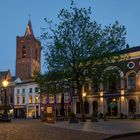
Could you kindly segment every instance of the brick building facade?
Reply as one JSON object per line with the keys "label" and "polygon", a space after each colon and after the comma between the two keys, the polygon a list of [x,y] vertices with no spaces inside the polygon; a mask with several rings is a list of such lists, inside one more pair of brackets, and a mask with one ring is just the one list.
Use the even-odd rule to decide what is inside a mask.
{"label": "brick building facade", "polygon": [[17,35],[16,42],[16,76],[21,78],[21,80],[26,81],[31,81],[31,77],[33,76],[34,71],[40,71],[40,66],[41,44],[35,37],[33,33],[31,22],[29,19],[28,26],[27,24],[25,35],[20,37],[18,36]]}

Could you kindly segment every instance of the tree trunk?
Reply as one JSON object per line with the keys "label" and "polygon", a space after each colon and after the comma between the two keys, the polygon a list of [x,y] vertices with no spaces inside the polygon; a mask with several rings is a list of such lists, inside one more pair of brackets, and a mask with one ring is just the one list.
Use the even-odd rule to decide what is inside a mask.
{"label": "tree trunk", "polygon": [[61,107],[60,112],[61,116],[65,116],[64,101],[64,93],[62,93],[61,96]]}
{"label": "tree trunk", "polygon": [[84,114],[83,108],[83,104],[82,91],[82,86],[79,81],[78,79],[77,81],[77,92],[79,99],[80,106],[80,110],[81,118],[83,118]]}

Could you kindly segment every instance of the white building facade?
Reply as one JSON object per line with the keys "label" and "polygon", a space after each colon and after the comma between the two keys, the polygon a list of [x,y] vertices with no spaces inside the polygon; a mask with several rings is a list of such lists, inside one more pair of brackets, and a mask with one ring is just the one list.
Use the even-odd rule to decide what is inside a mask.
{"label": "white building facade", "polygon": [[[83,105],[85,116],[89,117],[93,115],[106,114],[109,116],[113,116],[120,117],[120,114],[124,114],[129,117],[138,116],[140,116],[140,46],[139,46],[131,48],[126,51],[127,57],[125,61],[123,68],[115,66],[115,65],[111,67],[105,69],[105,73],[110,73],[110,77],[106,78],[107,79],[102,82],[98,81],[98,77],[93,77],[93,79],[88,79],[88,84],[86,90],[83,90],[83,93],[86,93],[86,95],[83,99],[84,105]],[[80,115],[80,103],[78,97],[74,96],[76,97],[73,97],[73,111],[76,115]],[[117,75],[113,75],[114,70],[119,73]]]}
{"label": "white building facade", "polygon": [[14,117],[17,118],[36,118],[40,117],[40,102],[38,85],[34,82],[21,82],[23,83],[18,83],[15,85],[14,92]]}

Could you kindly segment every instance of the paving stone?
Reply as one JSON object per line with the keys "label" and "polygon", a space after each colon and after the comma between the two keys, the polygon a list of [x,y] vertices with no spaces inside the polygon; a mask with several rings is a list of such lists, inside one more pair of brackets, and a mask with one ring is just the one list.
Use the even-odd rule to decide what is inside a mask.
{"label": "paving stone", "polygon": [[81,131],[69,129],[61,128],[56,127],[47,125],[44,123],[40,122],[40,120],[33,120],[19,119],[21,120],[15,119],[17,120],[14,120],[10,123],[0,123],[0,140],[101,140],[104,138],[109,136],[110,135],[102,134],[98,133]]}

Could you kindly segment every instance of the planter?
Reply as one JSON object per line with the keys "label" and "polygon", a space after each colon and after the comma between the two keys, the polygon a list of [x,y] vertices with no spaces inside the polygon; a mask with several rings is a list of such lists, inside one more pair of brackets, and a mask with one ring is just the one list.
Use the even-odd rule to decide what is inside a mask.
{"label": "planter", "polygon": [[93,122],[98,122],[98,121],[97,117],[92,117],[91,120]]}
{"label": "planter", "polygon": [[47,123],[55,123],[54,117],[47,117],[46,121],[47,119]]}
{"label": "planter", "polygon": [[78,123],[79,122],[78,118],[70,118],[69,121],[69,123]]}
{"label": "planter", "polygon": [[3,115],[3,116],[0,117],[0,122],[11,122],[11,118],[8,116]]}

